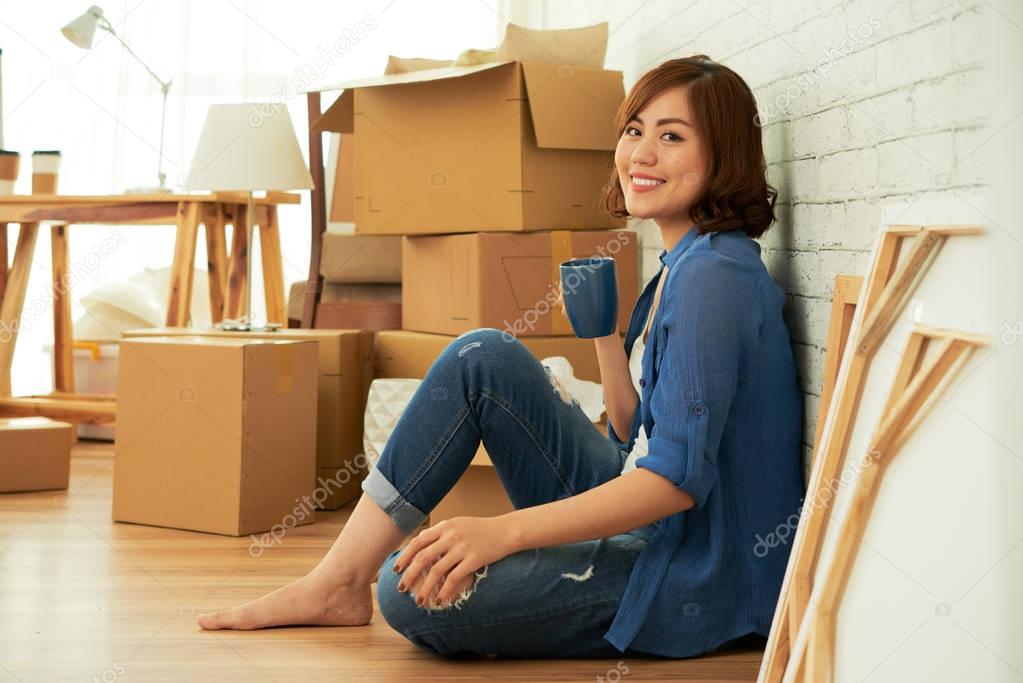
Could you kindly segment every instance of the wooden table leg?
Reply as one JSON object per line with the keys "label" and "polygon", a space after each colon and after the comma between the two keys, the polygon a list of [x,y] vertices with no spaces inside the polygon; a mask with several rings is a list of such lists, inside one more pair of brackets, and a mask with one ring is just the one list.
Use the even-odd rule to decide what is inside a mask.
{"label": "wooden table leg", "polygon": [[8,223],[0,223],[0,301],[2,301],[7,280],[9,267],[8,246]]}
{"label": "wooden table leg", "polygon": [[234,217],[228,276],[228,285],[225,318],[235,320],[244,316],[247,294],[247,265],[249,257],[248,228],[249,219],[247,205],[242,204],[234,206]]}
{"label": "wooden table leg", "polygon": [[[322,132],[314,130],[314,125],[321,115],[320,92],[308,92],[307,96],[308,138],[309,162],[314,186],[311,192],[311,238],[310,261],[306,287],[303,299],[302,328],[315,328],[317,307],[320,302],[323,280],[320,270],[323,236],[326,229],[325,174],[322,145]],[[341,144],[345,144],[352,136],[342,136]]]}
{"label": "wooden table leg", "polygon": [[70,283],[69,270],[68,225],[52,225],[51,230],[51,243],[54,333],[54,364],[53,387],[55,391],[74,393],[75,389],[73,361]]}
{"label": "wooden table leg", "polygon": [[38,223],[22,223],[20,229],[12,265],[9,272],[0,311],[0,396],[12,396],[11,375],[13,357],[32,261],[38,230]]}
{"label": "wooden table leg", "polygon": [[178,206],[177,221],[177,229],[171,277],[169,298],[166,321],[166,326],[177,327],[187,326],[189,322],[196,243],[199,218],[199,204],[195,202],[180,202]]}
{"label": "wooden table leg", "polygon": [[263,280],[268,323],[279,323],[282,327],[287,327],[287,310],[285,300],[283,272],[283,261],[277,216],[277,208],[274,204],[267,207],[267,224],[259,226]]}
{"label": "wooden table leg", "polygon": [[227,272],[228,264],[224,204],[216,203],[208,206],[203,222],[205,230],[207,253],[207,263],[211,322],[216,323],[224,320],[225,300],[227,288]]}

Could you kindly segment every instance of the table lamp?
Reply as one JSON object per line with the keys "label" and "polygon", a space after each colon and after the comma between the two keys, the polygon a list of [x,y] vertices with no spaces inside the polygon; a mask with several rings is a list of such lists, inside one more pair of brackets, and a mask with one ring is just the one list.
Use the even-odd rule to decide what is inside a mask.
{"label": "table lamp", "polygon": [[252,198],[254,191],[281,191],[313,188],[313,182],[302,153],[286,106],[267,103],[248,104],[216,104],[209,107],[187,178],[186,190],[245,191],[248,199],[247,232],[250,252],[247,261],[247,280],[244,315],[241,319],[224,321],[217,326],[222,329],[241,330],[273,329],[279,325],[254,327],[251,311],[252,289],[252,270],[251,247],[253,240],[254,215]]}
{"label": "table lamp", "polygon": [[82,49],[91,49],[96,29],[99,28],[108,32],[116,38],[130,55],[136,59],[159,84],[162,96],[162,108],[157,178],[160,183],[157,187],[132,188],[126,191],[131,194],[164,193],[171,191],[165,184],[166,176],[162,169],[167,100],[171,81],[164,81],[146,64],[114,30],[112,25],[98,6],[91,6],[84,13],[67,24],[61,30],[62,34],[73,44]]}

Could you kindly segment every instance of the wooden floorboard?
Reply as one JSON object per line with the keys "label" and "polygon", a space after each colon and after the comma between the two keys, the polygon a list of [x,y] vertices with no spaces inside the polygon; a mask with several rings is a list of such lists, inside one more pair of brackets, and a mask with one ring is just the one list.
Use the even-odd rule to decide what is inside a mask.
{"label": "wooden floorboard", "polygon": [[357,628],[292,628],[253,632],[204,632],[195,627],[196,612],[226,606],[258,596],[298,576],[315,564],[336,536],[350,509],[318,514],[318,523],[290,530],[283,544],[255,558],[248,551],[251,540],[112,522],[110,518],[113,458],[110,444],[80,442],[73,451],[70,491],[0,494],[0,681],[46,681],[80,680],[119,681],[421,681],[523,680],[657,681],[670,680],[736,682],[754,681],[762,652],[748,649],[688,660],[499,660],[449,661],[420,652],[376,617],[369,626]]}

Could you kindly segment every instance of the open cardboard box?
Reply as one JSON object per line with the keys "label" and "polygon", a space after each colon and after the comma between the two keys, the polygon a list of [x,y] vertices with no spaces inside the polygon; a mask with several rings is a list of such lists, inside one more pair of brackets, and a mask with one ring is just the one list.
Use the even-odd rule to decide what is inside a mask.
{"label": "open cardboard box", "polygon": [[596,68],[536,62],[501,61],[467,66],[452,66],[349,81],[321,89],[344,91],[316,122],[312,130],[342,132],[337,177],[354,179],[334,187],[342,195],[351,187],[352,199],[335,194],[331,220],[353,221],[358,234],[415,234],[610,228],[624,227],[624,221],[604,214],[598,205],[599,193],[612,171],[616,136],[612,119],[624,97],[622,72]]}

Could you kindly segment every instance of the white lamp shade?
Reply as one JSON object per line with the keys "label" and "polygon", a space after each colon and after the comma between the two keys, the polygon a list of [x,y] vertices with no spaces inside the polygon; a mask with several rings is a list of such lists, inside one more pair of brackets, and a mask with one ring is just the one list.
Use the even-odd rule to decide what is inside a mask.
{"label": "white lamp shade", "polygon": [[66,25],[61,30],[62,34],[72,43],[81,49],[91,49],[98,21],[103,16],[102,9],[97,6],[91,6],[87,11]]}
{"label": "white lamp shade", "polygon": [[186,189],[218,191],[260,191],[309,189],[313,187],[312,179],[302,154],[286,107],[268,103],[247,104],[218,104],[210,106],[191,165]]}

